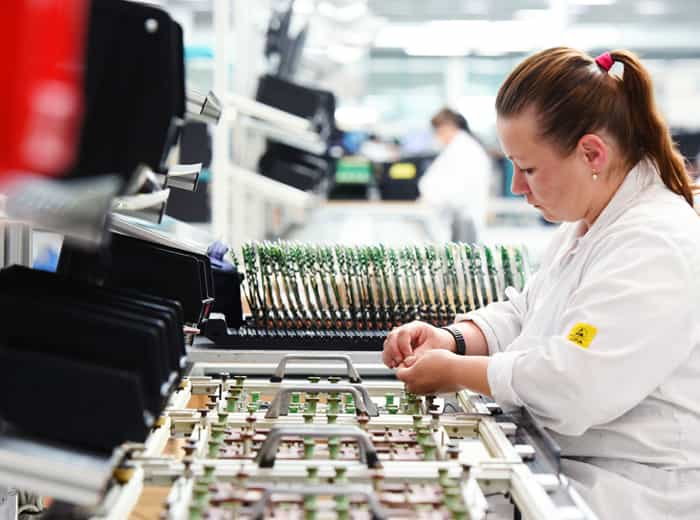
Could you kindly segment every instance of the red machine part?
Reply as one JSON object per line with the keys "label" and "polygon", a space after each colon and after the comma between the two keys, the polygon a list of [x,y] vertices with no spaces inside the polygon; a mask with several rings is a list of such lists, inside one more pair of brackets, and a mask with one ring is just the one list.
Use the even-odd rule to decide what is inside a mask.
{"label": "red machine part", "polygon": [[90,0],[14,0],[4,3],[0,20],[0,48],[4,53],[0,86],[0,181],[24,173],[58,176],[64,174],[74,161],[79,141],[84,92],[83,85],[87,12]]}

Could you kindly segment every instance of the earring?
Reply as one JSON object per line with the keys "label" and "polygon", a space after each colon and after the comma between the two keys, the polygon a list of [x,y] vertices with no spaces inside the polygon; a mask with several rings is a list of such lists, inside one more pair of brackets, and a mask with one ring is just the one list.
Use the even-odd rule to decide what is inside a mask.
{"label": "earring", "polygon": [[594,171],[592,173],[592,177],[594,181],[597,181],[598,179],[598,172]]}

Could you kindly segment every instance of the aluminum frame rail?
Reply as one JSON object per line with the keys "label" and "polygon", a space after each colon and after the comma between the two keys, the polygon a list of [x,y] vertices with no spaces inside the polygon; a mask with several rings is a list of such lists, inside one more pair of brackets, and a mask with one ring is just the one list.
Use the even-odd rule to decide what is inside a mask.
{"label": "aluminum frame rail", "polygon": [[102,498],[115,468],[123,454],[118,448],[112,455],[101,455],[11,433],[0,434],[0,484],[9,485],[83,506],[96,506]]}

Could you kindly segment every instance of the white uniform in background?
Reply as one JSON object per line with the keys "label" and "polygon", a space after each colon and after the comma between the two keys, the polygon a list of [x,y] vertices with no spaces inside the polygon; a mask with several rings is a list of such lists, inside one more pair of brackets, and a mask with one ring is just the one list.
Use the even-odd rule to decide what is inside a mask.
{"label": "white uniform in background", "polygon": [[366,140],[360,147],[359,154],[374,162],[389,162],[396,159],[396,155],[387,144],[370,140]]}
{"label": "white uniform in background", "polygon": [[459,131],[433,162],[419,181],[419,189],[422,200],[439,211],[445,221],[445,225],[451,225],[454,218],[471,219],[478,237],[482,233],[485,223],[492,167],[492,161],[481,145],[465,131]]}
{"label": "white uniform in background", "polygon": [[700,299],[700,218],[683,199],[667,189],[649,162],[643,161],[634,168],[589,231],[580,237],[580,223],[562,224],[546,253],[541,267],[520,294],[510,288],[508,300],[457,318],[473,320],[485,334],[491,356],[487,377],[495,400],[505,409],[524,405],[562,446],[563,469],[601,519],[700,519],[700,322],[697,318]]}

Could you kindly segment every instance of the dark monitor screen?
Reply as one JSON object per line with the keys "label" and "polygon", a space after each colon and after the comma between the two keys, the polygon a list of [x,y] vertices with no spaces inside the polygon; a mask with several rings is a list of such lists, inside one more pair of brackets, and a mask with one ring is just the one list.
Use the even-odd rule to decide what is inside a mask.
{"label": "dark monitor screen", "polygon": [[397,161],[381,163],[378,182],[380,192],[382,199],[389,200],[414,200],[419,197],[418,182],[420,178],[425,172],[434,159],[434,155],[417,156],[405,157]]}

